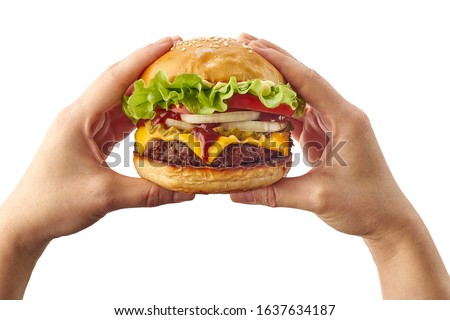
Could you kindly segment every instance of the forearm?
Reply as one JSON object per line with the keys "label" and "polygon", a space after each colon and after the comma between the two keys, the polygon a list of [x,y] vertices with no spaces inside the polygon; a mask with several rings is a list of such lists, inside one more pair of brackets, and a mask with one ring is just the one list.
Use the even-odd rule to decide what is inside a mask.
{"label": "forearm", "polygon": [[47,243],[43,243],[31,248],[25,244],[20,222],[12,218],[5,205],[0,208],[0,299],[22,299],[30,277],[38,259],[47,245]]}
{"label": "forearm", "polygon": [[415,213],[411,215],[411,223],[394,236],[383,239],[372,240],[364,239],[371,252],[378,270],[383,297],[385,299],[450,299],[450,281],[448,273],[430,234],[420,217]]}
{"label": "forearm", "polygon": [[36,262],[36,260],[30,258],[30,257],[26,252],[22,252],[14,243],[12,247],[7,243],[10,241],[4,241],[3,236],[0,247],[0,299],[22,299],[27,285]]}

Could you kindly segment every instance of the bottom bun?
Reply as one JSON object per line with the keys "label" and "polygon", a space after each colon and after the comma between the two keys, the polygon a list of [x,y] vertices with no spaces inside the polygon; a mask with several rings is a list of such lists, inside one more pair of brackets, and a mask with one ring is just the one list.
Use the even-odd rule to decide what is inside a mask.
{"label": "bottom bun", "polygon": [[274,167],[264,164],[253,167],[248,167],[217,169],[209,167],[182,167],[172,166],[162,163],[152,161],[145,157],[140,157],[134,154],[134,165],[139,175],[143,178],[151,181],[167,189],[188,193],[205,193],[203,194],[242,192],[265,187],[276,182],[285,176],[289,170],[290,162],[281,162]]}

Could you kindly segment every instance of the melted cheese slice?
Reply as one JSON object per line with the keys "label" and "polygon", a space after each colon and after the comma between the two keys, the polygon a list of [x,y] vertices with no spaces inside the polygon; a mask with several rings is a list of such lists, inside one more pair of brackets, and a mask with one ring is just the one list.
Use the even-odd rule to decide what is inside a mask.
{"label": "melted cheese slice", "polygon": [[[208,149],[208,161],[204,161],[208,164],[212,163],[216,157],[218,157],[227,146],[231,144],[249,144],[277,151],[284,156],[288,156],[289,152],[289,132],[274,132],[268,137],[261,135],[259,139],[249,137],[241,141],[234,135],[226,137],[221,135]],[[148,143],[155,138],[167,142],[177,140],[184,143],[202,160],[202,144],[195,136],[189,133],[177,133],[166,135],[157,130],[150,133],[145,126],[141,126],[135,133],[135,137],[136,145],[140,155],[142,155]]]}

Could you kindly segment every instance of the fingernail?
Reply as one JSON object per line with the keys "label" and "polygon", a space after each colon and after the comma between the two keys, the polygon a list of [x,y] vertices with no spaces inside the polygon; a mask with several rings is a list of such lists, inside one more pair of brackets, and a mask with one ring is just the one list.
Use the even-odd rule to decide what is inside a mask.
{"label": "fingernail", "polygon": [[192,200],[195,198],[195,194],[191,194],[178,192],[174,192],[173,197],[173,202],[176,203]]}
{"label": "fingernail", "polygon": [[178,35],[174,36],[171,37],[173,44],[175,44],[180,41],[182,41],[182,38]]}
{"label": "fingernail", "polygon": [[231,195],[232,201],[241,203],[245,203],[249,204],[254,203],[254,197],[252,192],[246,192],[242,193],[236,193]]}
{"label": "fingernail", "polygon": [[251,41],[249,45],[253,47],[257,47],[263,49],[267,49],[267,46],[266,46],[262,43],[256,40],[257,41]]}
{"label": "fingernail", "polygon": [[257,40],[258,38],[254,36],[244,32],[245,33],[242,33],[240,37],[250,40]]}
{"label": "fingernail", "polygon": [[159,40],[156,42],[155,43],[156,45],[160,45],[165,44],[172,41],[172,38],[170,37],[166,37],[164,38],[163,38]]}

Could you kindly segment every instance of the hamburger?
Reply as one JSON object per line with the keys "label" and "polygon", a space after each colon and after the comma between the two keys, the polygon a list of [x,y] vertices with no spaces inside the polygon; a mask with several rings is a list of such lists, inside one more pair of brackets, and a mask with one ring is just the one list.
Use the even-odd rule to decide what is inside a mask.
{"label": "hamburger", "polygon": [[123,111],[137,126],[135,137],[134,164],[139,175],[167,189],[189,193],[226,193],[246,191],[267,186],[276,182],[286,175],[292,162],[290,117],[302,117],[305,101],[294,92],[277,69],[248,46],[234,39],[211,37],[177,42],[172,49],[148,67],[134,86],[132,94],[123,97]]}

